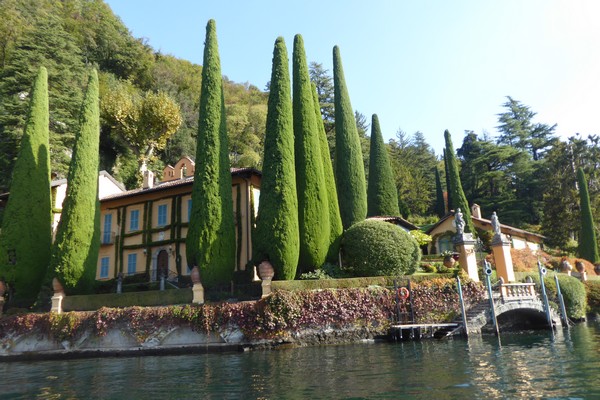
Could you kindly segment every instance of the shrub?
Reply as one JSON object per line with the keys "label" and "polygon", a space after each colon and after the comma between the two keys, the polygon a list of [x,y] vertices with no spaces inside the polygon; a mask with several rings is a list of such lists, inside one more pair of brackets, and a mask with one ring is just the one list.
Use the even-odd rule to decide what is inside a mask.
{"label": "shrub", "polygon": [[600,313],[600,281],[596,280],[589,280],[584,283],[586,292],[589,311],[596,313]]}
{"label": "shrub", "polygon": [[[576,319],[581,319],[585,317],[587,307],[586,290],[584,284],[577,278],[564,274],[557,274],[562,294],[564,299],[566,311],[569,318]],[[546,276],[544,279],[546,290],[549,301],[557,301],[557,291],[554,276]],[[529,275],[538,286],[540,282],[538,273]]]}
{"label": "shrub", "polygon": [[366,220],[354,225],[345,232],[342,242],[343,267],[355,276],[370,276],[389,275],[412,274],[418,267],[421,255],[420,249],[415,239],[401,228],[386,222],[374,220]]}

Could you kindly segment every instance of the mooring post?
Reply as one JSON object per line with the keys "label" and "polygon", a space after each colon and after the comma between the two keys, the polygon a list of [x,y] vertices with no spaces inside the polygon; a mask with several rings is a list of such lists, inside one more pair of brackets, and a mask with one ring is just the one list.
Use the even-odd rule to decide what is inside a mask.
{"label": "mooring post", "polygon": [[461,311],[463,326],[463,332],[464,336],[468,337],[468,331],[467,320],[464,301],[461,283],[460,277],[456,276],[457,282],[457,288],[459,296],[459,299]]}
{"label": "mooring post", "polygon": [[492,322],[495,329],[495,333],[499,338],[499,329],[496,317],[494,301],[493,300],[493,295],[491,281],[490,277],[492,273],[492,269],[491,266],[487,260],[484,260],[484,271],[486,278],[486,282],[490,304],[490,309]]}
{"label": "mooring post", "polygon": [[540,278],[540,284],[542,295],[545,310],[547,321],[552,331],[553,330],[553,326],[550,311],[549,303],[545,287],[544,278],[547,272],[545,267],[544,268],[538,259],[538,267]]}
{"label": "mooring post", "polygon": [[568,319],[565,305],[563,296],[562,295],[558,278],[558,276],[556,275],[554,276],[557,289],[558,298],[561,310],[561,314],[562,320],[567,327],[568,329],[569,327],[569,323]]}

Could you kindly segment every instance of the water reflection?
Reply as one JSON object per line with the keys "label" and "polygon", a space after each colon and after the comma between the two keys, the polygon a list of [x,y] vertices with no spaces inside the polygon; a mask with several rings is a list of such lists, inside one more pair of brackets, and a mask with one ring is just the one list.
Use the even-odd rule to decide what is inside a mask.
{"label": "water reflection", "polygon": [[502,347],[495,337],[473,337],[467,340],[408,342],[393,344],[367,344],[298,348],[234,354],[211,354],[162,357],[123,358],[20,363],[0,363],[0,398],[20,399],[39,398],[141,399],[147,398],[267,399],[325,398],[342,399],[413,398],[417,399],[564,398],[600,398],[600,388],[595,384],[596,374],[600,367],[600,331],[597,324],[575,326],[570,333],[558,332],[554,339],[547,333],[502,335]]}

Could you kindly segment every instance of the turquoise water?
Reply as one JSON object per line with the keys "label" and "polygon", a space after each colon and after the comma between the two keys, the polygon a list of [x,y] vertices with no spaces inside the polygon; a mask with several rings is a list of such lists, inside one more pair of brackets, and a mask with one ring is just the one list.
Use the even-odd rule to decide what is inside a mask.
{"label": "turquoise water", "polygon": [[176,356],[115,358],[57,361],[0,363],[0,399],[285,399],[380,399],[411,398],[418,399],[565,398],[600,399],[600,325],[596,323],[575,325],[570,332],[558,332],[553,339],[549,332],[501,335],[501,346],[495,337],[397,343],[378,343],[281,349],[229,354],[211,354]]}

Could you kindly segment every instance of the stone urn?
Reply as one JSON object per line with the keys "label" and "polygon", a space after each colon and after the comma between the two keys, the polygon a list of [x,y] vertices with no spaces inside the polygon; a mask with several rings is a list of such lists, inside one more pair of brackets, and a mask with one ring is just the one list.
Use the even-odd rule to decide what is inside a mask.
{"label": "stone urn", "polygon": [[575,264],[575,267],[577,271],[581,274],[581,273],[585,272],[585,266],[584,264],[581,260],[577,260]]}
{"label": "stone urn", "polygon": [[560,264],[560,268],[562,272],[567,273],[569,273],[573,270],[573,266],[571,265],[567,259],[563,259]]}
{"label": "stone urn", "polygon": [[196,284],[201,283],[199,270],[197,266],[194,266],[191,271],[190,273],[190,277],[193,284]]}
{"label": "stone urn", "polygon": [[271,263],[270,262],[265,260],[258,265],[258,273],[260,278],[264,280],[265,279],[272,279],[274,276],[275,272],[273,267]]}
{"label": "stone urn", "polygon": [[455,263],[456,263],[456,260],[453,255],[445,255],[443,259],[443,265],[447,268],[453,268]]}
{"label": "stone urn", "polygon": [[59,280],[55,277],[54,279],[53,277],[52,284],[53,290],[55,294],[64,293],[64,289],[62,285]]}
{"label": "stone urn", "polygon": [[600,275],[600,262],[598,265],[597,263],[594,267],[594,272],[598,275]]}

